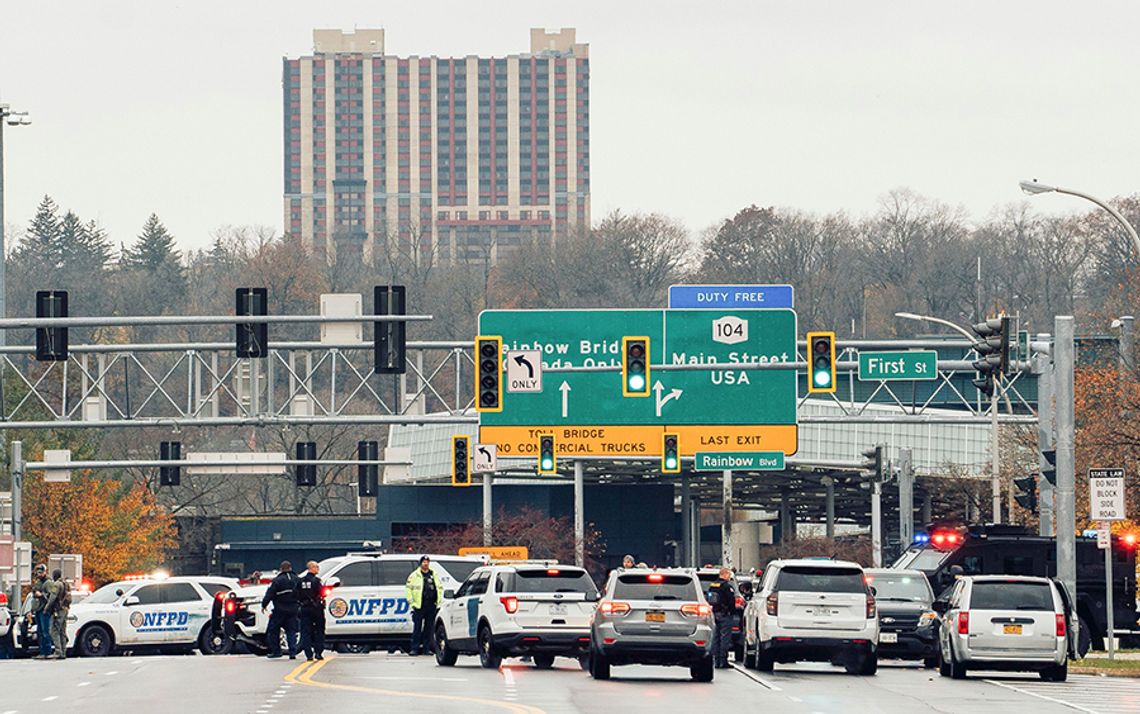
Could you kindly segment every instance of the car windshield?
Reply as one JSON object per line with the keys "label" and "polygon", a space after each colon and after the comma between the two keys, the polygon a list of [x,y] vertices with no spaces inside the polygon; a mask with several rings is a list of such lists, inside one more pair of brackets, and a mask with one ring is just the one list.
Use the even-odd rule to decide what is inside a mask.
{"label": "car windshield", "polygon": [[948,552],[932,549],[922,551],[905,566],[909,569],[928,571],[934,571],[945,561],[949,554]]}
{"label": "car windshield", "polygon": [[132,585],[132,583],[126,582],[116,582],[104,586],[95,591],[88,597],[84,599],[84,603],[97,604],[111,604],[117,601]]}
{"label": "car windshield", "polygon": [[521,593],[583,593],[591,600],[596,594],[597,590],[592,580],[585,571],[575,570],[544,569],[542,570],[521,570],[516,572],[511,584],[514,592]]}
{"label": "car windshield", "polygon": [[614,587],[613,598],[625,600],[673,600],[694,601],[698,599],[698,593],[694,580],[686,575],[640,574],[620,575]]}
{"label": "car windshield", "polygon": [[345,560],[343,557],[336,557],[327,559],[320,562],[318,575],[322,580],[327,577],[329,573],[336,568],[339,564]]}
{"label": "car windshield", "polygon": [[980,581],[973,584],[969,605],[970,609],[993,610],[1012,610],[1055,611],[1050,584],[1041,582],[1006,581]]}
{"label": "car windshield", "polygon": [[476,568],[482,566],[482,562],[474,560],[464,560],[442,559],[442,558],[435,561],[437,565],[441,566],[456,580],[460,582],[464,582]]}
{"label": "car windshield", "polygon": [[875,588],[875,598],[881,600],[892,600],[929,603],[933,601],[933,594],[925,577],[920,574],[897,574],[878,573],[866,575],[868,584]]}
{"label": "car windshield", "polygon": [[780,571],[776,587],[777,591],[814,592],[834,592],[857,593],[866,592],[866,586],[862,572],[855,568],[803,566],[787,566]]}

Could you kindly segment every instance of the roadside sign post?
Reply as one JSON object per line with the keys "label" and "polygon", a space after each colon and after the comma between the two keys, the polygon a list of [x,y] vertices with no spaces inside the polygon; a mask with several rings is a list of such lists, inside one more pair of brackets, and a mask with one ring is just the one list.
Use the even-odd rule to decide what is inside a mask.
{"label": "roadside sign post", "polygon": [[[1104,547],[1105,559],[1106,608],[1107,619],[1106,636],[1109,659],[1113,661],[1115,654],[1113,574],[1110,522],[1125,519],[1124,488],[1124,468],[1094,468],[1089,470],[1090,488],[1090,520],[1101,520],[1101,530],[1109,533]],[[1101,538],[1098,533],[1098,546],[1101,546]]]}

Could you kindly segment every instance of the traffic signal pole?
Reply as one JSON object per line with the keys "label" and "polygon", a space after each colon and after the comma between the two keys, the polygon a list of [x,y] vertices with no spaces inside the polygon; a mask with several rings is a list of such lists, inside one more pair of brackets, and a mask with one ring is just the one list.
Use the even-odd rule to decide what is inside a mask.
{"label": "traffic signal pole", "polygon": [[487,547],[493,546],[493,519],[492,510],[493,506],[492,497],[493,474],[490,472],[484,472],[482,479],[482,506],[483,510],[482,517],[483,545]]}
{"label": "traffic signal pole", "polygon": [[993,523],[998,524],[1002,523],[1001,503],[1002,501],[1001,494],[999,428],[998,420],[1000,379],[995,377],[990,409],[991,413],[991,431],[992,435],[991,448],[992,494]]}
{"label": "traffic signal pole", "polygon": [[[22,541],[22,490],[24,474],[24,466],[21,441],[13,441],[11,445],[12,505],[12,525],[13,543],[17,544]],[[21,561],[21,549],[15,544],[14,561],[14,568],[15,574],[12,593],[9,601],[14,609],[19,610],[22,602],[22,595],[20,578],[21,568],[24,564]]]}
{"label": "traffic signal pole", "polygon": [[1054,370],[1056,437],[1056,554],[1059,579],[1065,584],[1071,596],[1075,597],[1076,588],[1075,534],[1074,387],[1074,318],[1070,316],[1059,316],[1055,318]]}
{"label": "traffic signal pole", "polygon": [[914,540],[914,475],[912,455],[912,450],[908,448],[899,448],[899,495],[900,541],[901,547],[904,551]]}
{"label": "traffic signal pole", "polygon": [[730,469],[722,471],[723,486],[722,533],[722,551],[721,566],[731,568],[733,560],[732,539],[733,495],[733,473]]}
{"label": "traffic signal pole", "polygon": [[[1038,443],[1039,467],[1043,473],[1052,466],[1047,460],[1043,452],[1053,447],[1053,421],[1054,407],[1053,403],[1055,372],[1048,354],[1038,354],[1033,358],[1037,361],[1038,385]],[[1055,532],[1054,527],[1054,485],[1043,476],[1038,479],[1039,499],[1039,534],[1043,536],[1053,536]],[[1048,335],[1038,335],[1038,341],[1048,341]]]}
{"label": "traffic signal pole", "polygon": [[578,567],[585,567],[584,517],[584,463],[580,460],[575,460],[574,465],[574,526],[575,562]]}

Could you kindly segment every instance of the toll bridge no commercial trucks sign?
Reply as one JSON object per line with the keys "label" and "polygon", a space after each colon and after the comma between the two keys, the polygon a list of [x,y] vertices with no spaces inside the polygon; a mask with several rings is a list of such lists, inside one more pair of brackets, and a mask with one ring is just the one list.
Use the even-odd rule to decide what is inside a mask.
{"label": "toll bridge no commercial trucks sign", "polygon": [[[479,335],[502,337],[504,354],[536,349],[541,355],[543,376],[541,392],[503,391],[503,411],[480,413],[480,443],[497,443],[500,458],[535,456],[539,435],[554,434],[558,456],[660,456],[665,432],[678,434],[680,455],[691,456],[698,451],[779,451],[790,456],[797,451],[796,374],[794,369],[755,370],[739,369],[742,364],[794,362],[796,358],[796,313],[789,309],[697,309],[689,310],[568,310],[484,311],[479,318]],[[650,393],[645,397],[623,396],[620,366],[622,336],[649,337]],[[711,365],[712,369],[669,370],[653,369],[660,365]],[[611,367],[610,371],[550,372],[562,367]]]}

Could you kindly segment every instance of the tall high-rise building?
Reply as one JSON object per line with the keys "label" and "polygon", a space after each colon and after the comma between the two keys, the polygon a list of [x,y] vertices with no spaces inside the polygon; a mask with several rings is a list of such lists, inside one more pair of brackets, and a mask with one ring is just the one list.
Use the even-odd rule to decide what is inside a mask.
{"label": "tall high-rise building", "polygon": [[396,255],[422,262],[492,261],[527,241],[549,242],[589,224],[589,156],[588,45],[577,43],[574,28],[553,32],[531,29],[531,52],[500,57],[397,57],[384,54],[384,30],[315,30],[313,55],[283,59],[284,137],[284,229],[325,254],[346,250],[358,251],[366,262]]}

